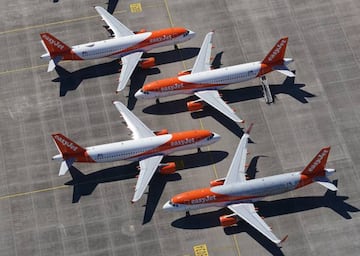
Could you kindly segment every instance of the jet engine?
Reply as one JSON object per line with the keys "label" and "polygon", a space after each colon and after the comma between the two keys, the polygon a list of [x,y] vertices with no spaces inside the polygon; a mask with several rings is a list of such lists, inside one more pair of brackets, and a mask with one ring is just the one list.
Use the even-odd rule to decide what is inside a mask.
{"label": "jet engine", "polygon": [[237,224],[237,223],[240,219],[235,213],[234,214],[228,215],[224,215],[219,218],[221,226],[226,227],[232,226],[236,224]]}
{"label": "jet engine", "polygon": [[147,32],[147,30],[143,28],[143,29],[138,30],[140,31],[133,31],[134,34],[138,34]]}
{"label": "jet engine", "polygon": [[193,101],[187,102],[187,109],[192,112],[202,110],[204,106],[203,102],[198,100],[197,101]]}
{"label": "jet engine", "polygon": [[210,187],[213,187],[223,185],[225,181],[225,178],[220,178],[222,179],[218,179],[210,181]]}
{"label": "jet engine", "polygon": [[161,129],[163,130],[155,131],[154,132],[157,136],[162,135],[168,134],[168,130],[166,129]]}
{"label": "jet engine", "polygon": [[168,163],[164,163],[159,165],[159,173],[166,175],[173,174],[176,170],[176,166],[175,162],[170,162]]}
{"label": "jet engine", "polygon": [[139,62],[139,66],[143,69],[149,69],[156,65],[155,60],[155,58],[153,57],[148,58],[144,59]]}

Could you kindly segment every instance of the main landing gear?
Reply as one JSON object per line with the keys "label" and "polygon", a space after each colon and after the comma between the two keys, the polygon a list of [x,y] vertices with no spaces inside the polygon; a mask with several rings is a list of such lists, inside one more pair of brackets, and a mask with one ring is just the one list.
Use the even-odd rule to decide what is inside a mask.
{"label": "main landing gear", "polygon": [[186,217],[189,217],[190,216],[190,212],[188,211],[186,211]]}
{"label": "main landing gear", "polygon": [[266,77],[267,76],[263,76],[259,78],[261,79],[260,80],[262,87],[263,93],[265,101],[268,104],[270,104],[274,102],[273,99],[270,88],[269,87]]}

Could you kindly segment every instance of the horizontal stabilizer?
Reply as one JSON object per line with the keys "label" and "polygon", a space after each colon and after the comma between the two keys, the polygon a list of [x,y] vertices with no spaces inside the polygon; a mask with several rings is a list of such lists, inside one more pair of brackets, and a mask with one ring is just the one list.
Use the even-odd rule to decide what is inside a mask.
{"label": "horizontal stabilizer", "polygon": [[285,65],[276,65],[278,66],[274,66],[271,68],[275,71],[277,71],[284,75],[288,76],[289,77],[295,77],[295,74],[288,69]]}
{"label": "horizontal stabilizer", "polygon": [[314,182],[315,182],[323,186],[332,191],[336,191],[339,189],[326,177],[316,177],[315,179],[314,177]]}
{"label": "horizontal stabilizer", "polygon": [[61,176],[65,174],[69,169],[71,167],[75,160],[74,158],[70,158],[72,159],[68,159],[61,162],[61,164],[59,172],[59,176]]}
{"label": "horizontal stabilizer", "polygon": [[59,56],[55,57],[56,58],[50,60],[49,63],[48,67],[47,72],[50,72],[54,70],[56,66],[60,61],[63,58],[60,56]]}

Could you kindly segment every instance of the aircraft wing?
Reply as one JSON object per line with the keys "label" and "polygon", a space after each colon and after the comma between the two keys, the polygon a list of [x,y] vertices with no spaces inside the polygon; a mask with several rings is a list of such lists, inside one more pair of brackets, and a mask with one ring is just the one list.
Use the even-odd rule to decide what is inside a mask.
{"label": "aircraft wing", "polygon": [[134,35],[134,33],[130,30],[123,24],[117,19],[109,13],[103,8],[99,6],[96,6],[95,8],[96,10],[109,27],[114,33],[115,37],[119,38],[120,37],[132,35]]}
{"label": "aircraft wing", "polygon": [[199,91],[194,93],[195,95],[222,113],[231,119],[236,122],[243,122],[243,120],[238,117],[235,113],[221,98],[217,90],[206,90],[204,91]]}
{"label": "aircraft wing", "polygon": [[143,53],[141,52],[134,52],[121,58],[122,66],[120,74],[118,87],[116,91],[118,92],[123,90],[125,87],[138,63],[140,60]]}
{"label": "aircraft wing", "polygon": [[225,179],[224,185],[233,183],[244,182],[246,179],[246,175],[245,168],[247,153],[247,147],[249,135],[250,132],[253,124],[251,124],[247,130],[243,135],[239,143],[234,156],[229,170]]}
{"label": "aircraft wing", "polygon": [[192,69],[191,73],[196,73],[204,71],[210,70],[211,66],[210,59],[211,55],[212,43],[212,37],[214,33],[215,32],[209,32],[205,37],[203,42],[199,53],[197,57],[194,65]]}
{"label": "aircraft wing", "polygon": [[229,205],[228,208],[240,217],[257,230],[269,239],[276,244],[278,244],[282,242],[282,240],[278,239],[271,230],[271,229],[263,220],[257,213],[253,204],[251,203],[239,203],[241,204],[237,204]]}
{"label": "aircraft wing", "polygon": [[129,129],[132,131],[133,135],[133,139],[136,139],[149,137],[156,136],[152,130],[151,130],[140,120],[124,105],[120,102],[118,101],[114,101],[113,103],[124,119]]}
{"label": "aircraft wing", "polygon": [[135,202],[139,200],[143,194],[150,181],[158,167],[163,157],[162,155],[158,155],[160,156],[155,156],[147,158],[143,160],[139,161],[140,167],[140,172],[135,189],[135,193],[132,202]]}

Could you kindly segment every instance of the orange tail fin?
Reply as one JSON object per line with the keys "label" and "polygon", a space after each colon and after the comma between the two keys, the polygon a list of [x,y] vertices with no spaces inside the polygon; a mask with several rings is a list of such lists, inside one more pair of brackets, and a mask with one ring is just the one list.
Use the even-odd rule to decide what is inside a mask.
{"label": "orange tail fin", "polygon": [[261,63],[264,64],[282,64],[281,60],[282,61],[284,57],[288,40],[288,37],[284,37],[279,40],[267,55],[263,60]]}
{"label": "orange tail fin", "polygon": [[67,159],[72,156],[85,152],[86,150],[74,142],[70,140],[70,139],[59,133],[55,134],[52,134],[53,139],[57,147],[59,152],[62,154],[64,159]]}
{"label": "orange tail fin", "polygon": [[70,51],[71,49],[69,46],[62,42],[58,39],[49,33],[41,33],[40,35],[42,39],[42,41],[45,46],[51,57],[52,58],[53,58],[62,54]]}
{"label": "orange tail fin", "polygon": [[325,168],[328,157],[330,151],[330,147],[327,147],[320,150],[320,151],[313,159],[304,169],[301,173],[302,174],[309,176],[307,177],[325,176]]}

